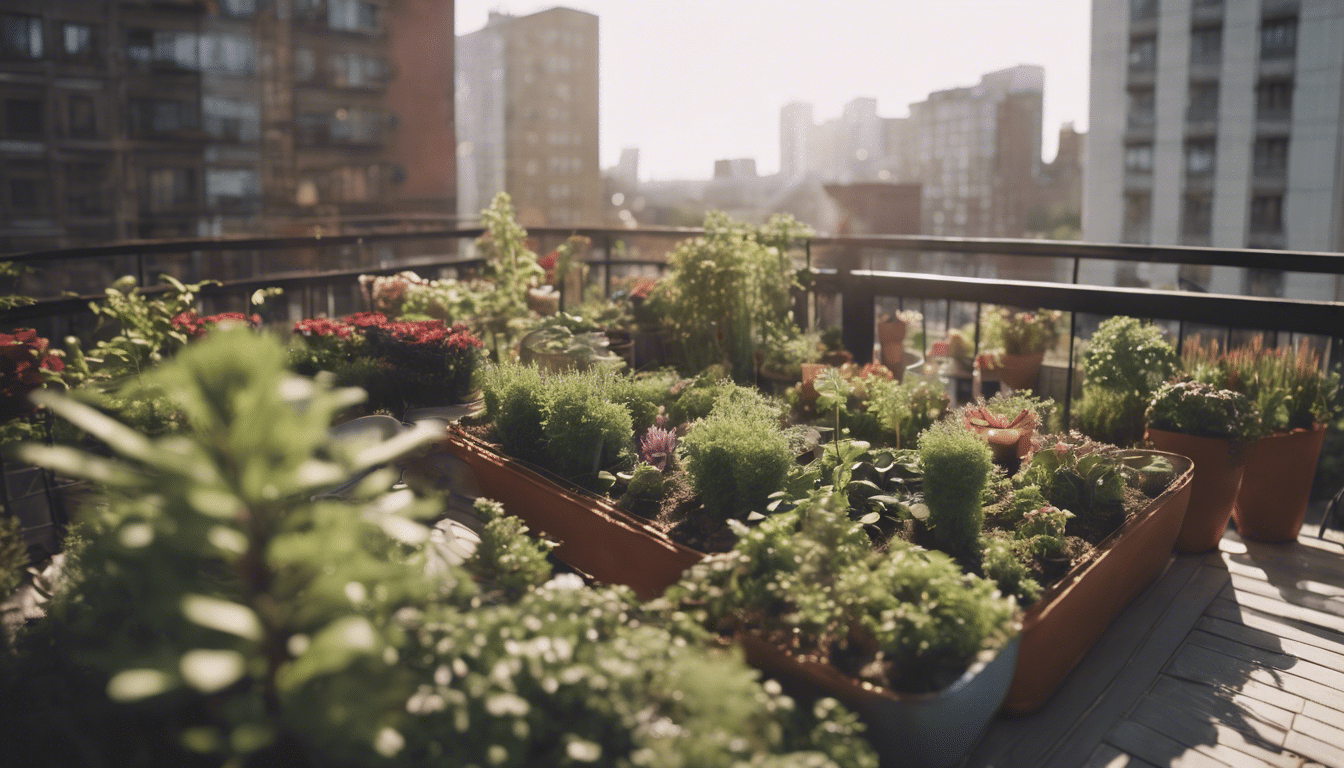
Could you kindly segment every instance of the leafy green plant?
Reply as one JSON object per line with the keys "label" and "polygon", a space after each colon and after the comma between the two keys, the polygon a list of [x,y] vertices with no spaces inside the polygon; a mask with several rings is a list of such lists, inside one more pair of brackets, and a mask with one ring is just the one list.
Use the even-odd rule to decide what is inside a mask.
{"label": "leafy green plant", "polygon": [[1007,531],[995,530],[987,533],[983,541],[982,566],[985,578],[993,581],[1004,596],[1014,596],[1020,605],[1027,608],[1039,599],[1042,589],[1019,551],[1018,543]]}
{"label": "leafy green plant", "polygon": [[1008,354],[1030,354],[1043,352],[1053,347],[1061,336],[1063,313],[1057,310],[1016,311],[1007,307],[995,307],[985,313],[986,337],[985,347],[1000,348]]}
{"label": "leafy green plant", "polygon": [[1179,364],[1179,358],[1158,327],[1130,317],[1118,316],[1103,321],[1085,347],[1081,357],[1085,377],[1083,396],[1077,408],[1076,423],[1081,431],[1094,439],[1118,445],[1132,445],[1142,438],[1144,415],[1149,401],[1159,385],[1175,373]]}
{"label": "leafy green plant", "polygon": [[523,329],[523,321],[532,315],[527,303],[528,290],[538,285],[546,274],[537,262],[537,255],[526,246],[527,232],[517,223],[511,199],[507,193],[500,192],[481,214],[486,232],[477,242],[477,247],[486,257],[485,273],[493,287],[481,295],[478,307],[478,318],[488,339],[494,360],[501,361],[510,358],[512,349]]}
{"label": "leafy green plant", "polygon": [[867,385],[866,414],[876,419],[881,429],[881,435],[884,440],[898,448],[914,446],[920,434],[929,428],[946,414],[950,400],[942,388],[923,380],[912,379],[901,382],[874,378]]}
{"label": "leafy green plant", "polygon": [[4,602],[22,582],[24,569],[28,566],[28,554],[18,519],[0,507],[0,603]]}
{"label": "leafy green plant", "polygon": [[520,518],[505,514],[502,504],[482,497],[474,502],[473,509],[486,524],[480,534],[480,539],[469,564],[470,570],[491,586],[502,591],[508,600],[516,600],[533,588],[541,586],[551,578],[552,570],[546,556],[556,543],[541,539],[527,537],[528,528]]}
{"label": "leafy green plant", "polygon": [[940,421],[920,436],[919,445],[925,502],[929,509],[928,525],[939,548],[959,558],[968,558],[979,551],[978,542],[984,519],[983,498],[982,494],[992,468],[989,448],[979,436],[954,423]]}
{"label": "leafy green plant", "polygon": [[1027,552],[1035,556],[1048,557],[1059,557],[1064,555],[1067,546],[1064,538],[1068,520],[1075,516],[1070,512],[1048,505],[1026,513],[1015,530],[1015,537]]}
{"label": "leafy green plant", "polygon": [[1132,446],[1142,440],[1147,402],[1132,392],[1125,392],[1084,385],[1081,397],[1074,401],[1072,422],[1078,431],[1096,440],[1120,446]]}
{"label": "leafy green plant", "polygon": [[1013,480],[1019,488],[1034,484],[1050,505],[1073,512],[1076,517],[1070,525],[1070,533],[1081,536],[1091,543],[1098,543],[1123,522],[1126,486],[1132,470],[1114,446],[1094,442],[1077,433],[1039,437],[1040,447],[1033,452],[1027,464]]}
{"label": "leafy green plant", "polygon": [[718,519],[743,518],[750,512],[764,509],[771,494],[781,489],[794,460],[788,437],[779,428],[774,410],[758,401],[728,397],[719,400],[708,416],[692,423],[679,446],[678,457],[690,477],[692,486],[701,498],[707,513]]}
{"label": "leafy green plant", "polygon": [[1216,342],[1205,345],[1195,342],[1188,345],[1183,360],[1187,368],[1208,383],[1245,394],[1256,405],[1267,432],[1283,432],[1298,429],[1310,429],[1329,422],[1341,413],[1339,373],[1323,369],[1320,354],[1303,342],[1295,349],[1287,347],[1266,348],[1262,338],[1257,336],[1250,344],[1221,353]]}
{"label": "leafy green plant", "polygon": [[1145,417],[1149,427],[1172,432],[1205,437],[1226,439],[1238,443],[1246,443],[1257,438],[1262,430],[1259,414],[1251,400],[1241,393],[1192,381],[1162,384],[1151,401]]}
{"label": "leafy green plant", "polygon": [[506,453],[524,461],[539,462],[544,460],[547,439],[544,427],[548,403],[548,396],[541,373],[534,367],[509,364],[487,366],[483,375],[483,398],[486,412]]}
{"label": "leafy green plant", "polygon": [[87,357],[93,377],[99,380],[117,380],[147,372],[191,339],[191,330],[174,323],[174,319],[193,311],[197,295],[203,286],[216,282],[210,281],[187,285],[168,274],[160,277],[172,290],[151,298],[141,293],[133,276],[121,277],[105,290],[103,302],[90,302],[90,309],[98,319],[100,328],[114,328],[114,335],[98,342]]}
{"label": "leafy green plant", "polygon": [[885,552],[873,548],[862,528],[844,513],[845,501],[822,490],[796,509],[770,517],[754,529],[735,522],[741,538],[732,552],[714,555],[692,568],[664,599],[718,633],[753,632],[798,656],[820,657],[861,680],[896,691],[923,692],[938,690],[958,678],[982,651],[998,648],[1015,629],[1013,602],[998,596],[992,583],[964,573],[946,554],[922,550],[896,538]]}
{"label": "leafy green plant", "polygon": [[599,473],[628,467],[632,463],[633,455],[630,447],[634,437],[630,413],[624,406],[607,398],[603,378],[600,373],[587,372],[553,376],[545,379],[548,390],[544,431],[546,442],[546,465],[567,479],[592,490],[600,490]]}

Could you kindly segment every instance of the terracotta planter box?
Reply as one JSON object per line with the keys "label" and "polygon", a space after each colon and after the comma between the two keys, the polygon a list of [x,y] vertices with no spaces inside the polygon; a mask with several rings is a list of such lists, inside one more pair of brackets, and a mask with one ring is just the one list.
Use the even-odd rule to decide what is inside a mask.
{"label": "terracotta planter box", "polygon": [[503,503],[509,512],[525,521],[530,528],[561,544],[553,551],[560,560],[599,581],[630,586],[641,599],[654,599],[679,580],[682,572],[705,557],[702,553],[677,543],[608,500],[572,486],[562,480],[509,457],[502,456],[485,443],[450,428],[442,448],[471,467],[483,496]]}
{"label": "terracotta planter box", "polygon": [[1312,482],[1322,448],[1325,431],[1324,424],[1314,429],[1272,434],[1259,440],[1250,450],[1242,482],[1233,511],[1239,535],[1253,540],[1272,543],[1285,543],[1297,540],[1310,498]]}
{"label": "terracotta planter box", "polygon": [[1000,355],[998,368],[994,372],[1000,381],[1015,390],[1028,389],[1035,389],[1044,357],[1044,352],[1024,354],[1016,354],[1004,353]]}
{"label": "terracotta planter box", "polygon": [[978,740],[999,709],[1013,679],[1014,666],[1018,663],[1019,640],[1016,636],[994,653],[986,653],[948,688],[933,693],[908,694],[889,691],[859,681],[822,662],[796,658],[756,636],[748,634],[738,637],[748,663],[781,681],[791,695],[807,698],[830,696],[842,702],[868,725],[869,739],[881,757],[883,768],[898,766],[938,768],[954,765]]}
{"label": "terracotta planter box", "polygon": [[1030,713],[1042,706],[1126,606],[1164,569],[1179,532],[1190,496],[1193,468],[1189,458],[1157,451],[1135,451],[1166,456],[1177,470],[1172,485],[1097,546],[1089,558],[1075,565],[1060,581],[1048,588],[1023,617],[1021,640],[1013,683],[1005,703],[1005,710],[1018,714]]}
{"label": "terracotta planter box", "polygon": [[1175,544],[1176,550],[1185,553],[1207,552],[1217,549],[1227,526],[1240,487],[1245,466],[1244,457],[1233,457],[1232,443],[1226,439],[1195,436],[1151,428],[1145,434],[1157,449],[1184,456],[1194,461],[1194,474],[1191,484],[1190,500],[1181,529]]}

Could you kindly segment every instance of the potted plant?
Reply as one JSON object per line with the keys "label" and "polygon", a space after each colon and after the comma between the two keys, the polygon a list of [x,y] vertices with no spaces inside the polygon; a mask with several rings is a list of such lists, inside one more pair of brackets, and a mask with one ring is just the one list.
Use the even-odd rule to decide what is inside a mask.
{"label": "potted plant", "polygon": [[899,310],[893,313],[880,315],[877,322],[877,334],[880,347],[880,361],[894,371],[903,371],[906,366],[904,344],[910,326],[920,326],[924,320],[922,314],[914,310]]}
{"label": "potted plant", "polygon": [[1188,359],[1192,365],[1203,359],[1207,376],[1222,379],[1215,383],[1245,393],[1259,409],[1265,433],[1249,450],[1242,481],[1233,510],[1238,532],[1248,538],[1268,542],[1289,542],[1297,539],[1310,497],[1311,484],[1319,458],[1327,424],[1339,413],[1339,374],[1323,370],[1320,355],[1305,344],[1292,348],[1267,348],[1258,336],[1252,343],[1219,355],[1216,347],[1193,346]]}
{"label": "potted plant", "polygon": [[986,317],[988,346],[998,349],[994,362],[994,369],[999,380],[1016,390],[1035,388],[1045,352],[1054,346],[1061,333],[1062,311],[1039,309],[1033,312],[1014,311],[1006,307],[997,307]]}
{"label": "potted plant", "polygon": [[1240,393],[1197,382],[1165,383],[1155,394],[1147,412],[1147,438],[1157,449],[1190,457],[1195,465],[1189,505],[1175,545],[1180,552],[1206,552],[1217,548],[1225,530],[1241,483],[1247,452],[1253,445],[1261,429],[1259,414],[1249,399]]}
{"label": "potted plant", "polygon": [[1103,321],[1085,347],[1081,356],[1084,379],[1082,395],[1074,410],[1074,424],[1079,431],[1098,441],[1124,447],[1134,445],[1143,437],[1145,412],[1154,392],[1175,373],[1180,361],[1174,349],[1157,326],[1124,316],[1116,316]]}

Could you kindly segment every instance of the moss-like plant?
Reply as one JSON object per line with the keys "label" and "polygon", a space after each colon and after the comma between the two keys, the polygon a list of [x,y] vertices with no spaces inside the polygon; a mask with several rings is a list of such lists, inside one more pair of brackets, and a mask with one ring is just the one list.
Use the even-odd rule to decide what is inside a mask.
{"label": "moss-like plant", "polygon": [[1053,558],[1063,556],[1067,545],[1064,539],[1067,522],[1075,516],[1071,512],[1048,505],[1026,513],[1016,528],[1014,535],[1027,552],[1034,556],[1049,557]]}
{"label": "moss-like plant", "polygon": [[746,517],[748,512],[764,510],[769,496],[782,488],[793,461],[788,436],[778,428],[775,408],[757,399],[726,397],[719,401],[710,415],[693,423],[680,443],[678,456],[690,477],[692,486],[702,499],[707,513],[719,519]]}
{"label": "moss-like plant", "polygon": [[928,525],[939,548],[960,558],[966,558],[979,551],[978,542],[984,519],[983,498],[982,494],[992,468],[990,449],[979,436],[954,423],[940,422],[920,436],[919,445],[925,501],[929,509]]}
{"label": "moss-like plant", "polygon": [[632,426],[636,434],[643,435],[656,421],[661,409],[665,408],[672,400],[671,389],[678,382],[675,373],[670,371],[656,371],[645,373],[638,373],[632,376],[612,376],[609,391],[613,400],[625,406],[631,414]]}
{"label": "moss-like plant", "polygon": [[524,461],[540,462],[544,460],[546,445],[545,423],[548,399],[542,375],[535,367],[504,364],[486,368],[483,377],[483,398],[487,415],[491,420],[505,452]]}
{"label": "moss-like plant", "polygon": [[547,391],[544,431],[546,442],[546,465],[564,477],[591,489],[598,489],[597,473],[623,467],[629,464],[633,456],[631,445],[634,435],[630,413],[624,406],[608,400],[602,374],[595,371],[546,377]]}
{"label": "moss-like plant", "polygon": [[546,555],[556,544],[527,536],[528,528],[520,518],[505,514],[503,506],[492,500],[480,498],[473,505],[473,509],[486,523],[468,567],[490,585],[504,592],[508,599],[516,600],[531,589],[542,585],[551,578],[552,570]]}
{"label": "moss-like plant", "polygon": [[1034,577],[1024,559],[1019,553],[1017,542],[1005,531],[992,531],[985,536],[982,554],[982,568],[986,579],[994,581],[1003,595],[1015,597],[1021,606],[1027,607],[1038,600],[1042,590],[1040,584]]}
{"label": "moss-like plant", "polygon": [[1262,429],[1258,411],[1250,400],[1244,394],[1193,381],[1163,384],[1151,401],[1146,414],[1147,423],[1152,428],[1196,436],[1224,439],[1239,443],[1245,443],[1258,437]]}

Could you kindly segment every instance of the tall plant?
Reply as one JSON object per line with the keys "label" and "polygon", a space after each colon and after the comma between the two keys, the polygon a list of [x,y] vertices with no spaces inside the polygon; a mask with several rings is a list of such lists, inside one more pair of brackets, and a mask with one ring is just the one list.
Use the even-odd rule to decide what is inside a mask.
{"label": "tall plant", "polygon": [[520,322],[531,315],[527,302],[528,290],[539,284],[545,278],[545,270],[537,263],[537,255],[526,246],[527,231],[517,222],[511,199],[507,193],[500,192],[481,214],[486,233],[475,242],[486,258],[485,273],[494,286],[482,296],[479,303],[480,321],[489,339],[492,353],[496,360],[506,359],[521,332]]}

